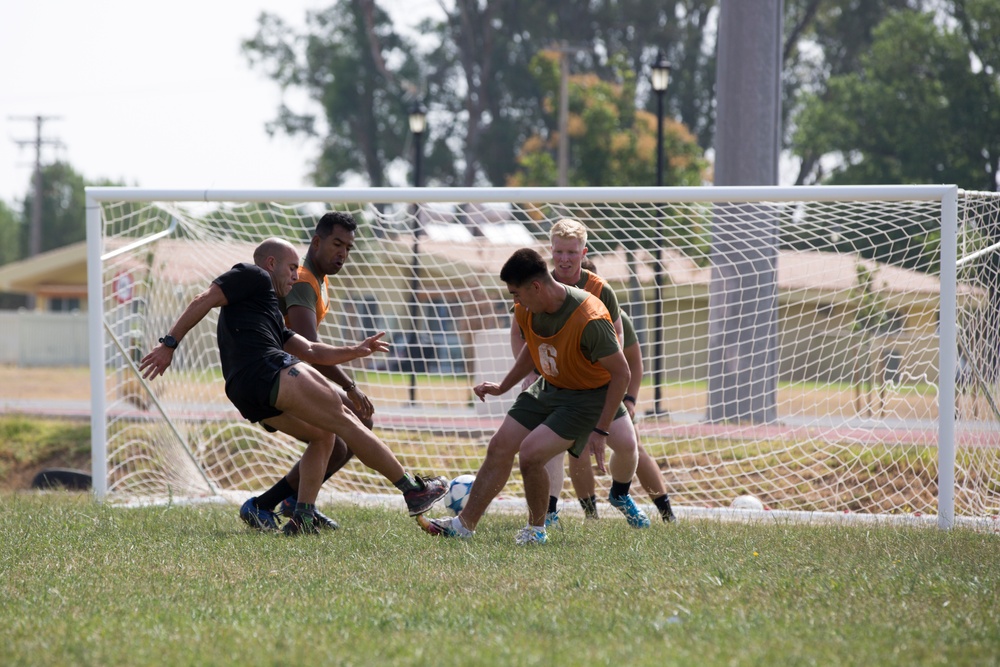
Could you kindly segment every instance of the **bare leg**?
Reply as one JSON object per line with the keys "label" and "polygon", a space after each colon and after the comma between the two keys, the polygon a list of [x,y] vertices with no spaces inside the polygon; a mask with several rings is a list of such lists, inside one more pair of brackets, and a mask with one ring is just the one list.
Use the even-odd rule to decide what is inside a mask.
{"label": "bare leg", "polygon": [[[347,446],[341,437],[337,437],[328,460],[324,477],[331,476],[341,469],[353,457],[353,453]],[[300,465],[301,461],[296,461],[292,468],[286,476],[287,483],[294,489],[298,489],[300,474]]]}
{"label": "bare leg", "polygon": [[530,431],[513,419],[508,415],[490,441],[485,458],[478,472],[465,507],[459,515],[462,524],[470,530],[475,530],[476,526],[489,505],[504,487],[510,476],[514,461],[522,442]]}
{"label": "bare leg", "polygon": [[524,482],[526,500],[528,507],[528,524],[534,526],[544,526],[547,510],[549,479],[546,464],[555,458],[558,453],[566,451],[574,443],[560,437],[547,426],[541,425],[532,431],[522,442],[519,457],[521,474]]}
{"label": "bare leg", "polygon": [[329,432],[306,423],[290,414],[284,414],[264,420],[266,424],[296,438],[307,442],[307,447],[301,458],[300,474],[297,482],[298,502],[314,504],[323,481],[324,463],[330,459],[330,451],[334,445],[335,436]]}
{"label": "bare leg", "polygon": [[564,481],[564,457],[564,453],[560,453],[553,457],[546,465],[546,469],[549,479],[549,497],[560,497]]}
{"label": "bare leg", "polygon": [[637,429],[636,435],[638,459],[636,471],[636,475],[640,483],[651,499],[655,500],[657,498],[666,495],[666,489],[660,468],[656,462],[648,453],[639,441]]}
{"label": "bare leg", "polygon": [[[287,416],[293,416],[306,423],[328,432],[341,436],[360,461],[394,483],[403,477],[405,471],[389,448],[369,430],[364,425],[352,412],[345,407],[333,385],[317,371],[306,364],[298,364],[282,371],[276,407],[284,411],[283,415],[268,420],[269,424],[283,430],[275,421]],[[326,469],[328,458],[320,462],[319,473]]]}
{"label": "bare leg", "polygon": [[589,498],[596,495],[596,485],[593,467],[589,456],[574,457],[570,455],[569,460],[569,465],[570,477],[577,497],[583,499]]}
{"label": "bare leg", "polygon": [[625,415],[612,422],[607,443],[612,452],[608,466],[612,479],[617,482],[630,482],[635,474],[637,462],[637,446],[634,426],[629,417]]}

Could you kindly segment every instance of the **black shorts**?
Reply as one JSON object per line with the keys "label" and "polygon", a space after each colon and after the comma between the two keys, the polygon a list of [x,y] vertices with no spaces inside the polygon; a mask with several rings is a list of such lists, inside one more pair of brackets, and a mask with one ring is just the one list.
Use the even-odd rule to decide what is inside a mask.
{"label": "black shorts", "polygon": [[282,411],[273,406],[270,401],[272,389],[278,381],[279,373],[286,368],[301,362],[295,357],[287,354],[277,363],[270,363],[256,364],[240,371],[226,382],[226,395],[239,411],[244,418],[253,423],[280,415]]}

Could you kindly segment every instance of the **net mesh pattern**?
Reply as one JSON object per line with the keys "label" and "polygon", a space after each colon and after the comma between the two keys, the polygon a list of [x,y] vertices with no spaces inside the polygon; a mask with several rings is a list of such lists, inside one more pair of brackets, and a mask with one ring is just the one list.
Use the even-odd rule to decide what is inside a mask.
{"label": "net mesh pattern", "polygon": [[[165,376],[146,384],[135,371],[138,363],[194,297],[235,263],[250,261],[255,245],[274,235],[305,249],[320,213],[334,208],[352,213],[360,225],[348,263],[330,282],[331,309],[320,329],[321,339],[335,345],[353,344],[384,330],[392,351],[346,365],[375,406],[374,429],[409,470],[452,477],[476,471],[517,390],[479,402],[471,390],[479,381],[499,381],[510,367],[510,297],[498,276],[504,261],[519,247],[532,247],[549,258],[549,228],[562,217],[578,218],[589,229],[588,254],[635,325],[646,369],[636,412],[641,444],[658,464],[675,507],[725,507],[738,495],[755,494],[771,509],[878,514],[936,513],[940,410],[956,413],[956,515],[995,516],[1000,505],[1000,417],[997,394],[1000,305],[1000,199],[988,193],[962,193],[959,200],[956,368],[943,372],[939,357],[941,203],[937,201],[809,201],[656,203],[639,201],[513,203],[499,200],[487,203],[445,201],[404,205],[365,201],[324,205],[275,202],[102,202],[108,491],[122,497],[260,492],[279,479],[301,454],[303,444],[245,422],[226,398],[215,337],[216,310],[186,336]],[[355,459],[324,486],[325,491],[393,496],[393,486]],[[939,405],[940,373],[955,372],[956,405]],[[502,496],[523,494],[517,467]],[[611,479],[598,476],[598,488],[605,492]],[[563,498],[573,498],[568,477]]]}

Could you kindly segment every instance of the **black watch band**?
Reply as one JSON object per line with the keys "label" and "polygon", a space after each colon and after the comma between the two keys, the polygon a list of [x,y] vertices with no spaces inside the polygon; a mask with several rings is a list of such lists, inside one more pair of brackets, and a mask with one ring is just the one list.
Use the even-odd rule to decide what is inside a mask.
{"label": "black watch band", "polygon": [[158,340],[166,347],[172,349],[176,349],[179,343],[176,338],[168,334]]}

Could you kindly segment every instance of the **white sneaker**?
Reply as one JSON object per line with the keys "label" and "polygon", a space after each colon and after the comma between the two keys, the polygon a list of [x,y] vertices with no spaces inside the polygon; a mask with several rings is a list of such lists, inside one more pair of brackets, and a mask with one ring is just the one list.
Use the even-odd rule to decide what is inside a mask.
{"label": "white sneaker", "polygon": [[521,529],[515,537],[515,542],[517,545],[540,544],[545,544],[547,541],[547,534],[544,527],[536,527],[528,525]]}

